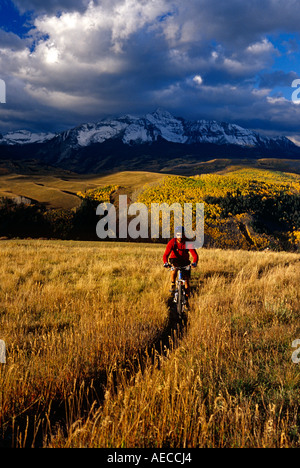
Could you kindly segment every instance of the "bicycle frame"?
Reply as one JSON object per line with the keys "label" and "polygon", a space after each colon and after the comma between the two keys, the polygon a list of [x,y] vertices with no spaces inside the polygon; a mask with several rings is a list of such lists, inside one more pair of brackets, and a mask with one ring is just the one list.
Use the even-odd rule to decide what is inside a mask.
{"label": "bicycle frame", "polygon": [[186,281],[183,277],[183,271],[190,271],[192,265],[188,265],[184,267],[176,267],[172,266],[171,271],[178,270],[178,277],[176,282],[177,284],[177,288],[175,292],[174,298],[174,302],[177,303],[177,311],[180,318],[185,309],[186,304],[185,287],[185,281]]}

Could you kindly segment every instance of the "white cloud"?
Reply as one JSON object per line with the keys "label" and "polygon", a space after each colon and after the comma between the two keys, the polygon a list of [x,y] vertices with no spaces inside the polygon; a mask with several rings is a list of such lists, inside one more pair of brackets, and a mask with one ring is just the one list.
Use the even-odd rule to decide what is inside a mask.
{"label": "white cloud", "polygon": [[46,52],[45,57],[46,62],[50,64],[53,64],[58,62],[59,56],[59,52],[55,47],[51,47],[51,45]]}
{"label": "white cloud", "polygon": [[112,12],[110,12],[110,18],[112,22],[112,40],[116,51],[121,50],[123,41],[129,38],[132,34],[145,27],[152,25],[157,19],[159,17],[168,11],[168,3],[164,0],[138,0],[140,1],[132,0],[125,0],[116,5]]}
{"label": "white cloud", "polygon": [[249,45],[246,50],[249,53],[255,55],[259,55],[272,52],[275,50],[273,45],[269,40],[265,38],[262,41]]}
{"label": "white cloud", "polygon": [[255,97],[264,98],[268,96],[270,94],[271,90],[270,88],[266,89],[266,88],[261,89],[254,88],[251,92]]}
{"label": "white cloud", "polygon": [[[258,89],[253,89],[257,73],[272,67],[274,58],[278,53],[272,41],[272,34],[280,30],[292,30],[300,22],[300,10],[293,8],[294,0],[286,0],[284,9],[275,0],[255,0],[247,3],[236,0],[221,2],[202,0],[68,0],[50,0],[44,3],[36,0],[13,0],[23,8],[36,8],[34,27],[26,40],[0,32],[0,67],[11,80],[15,79],[26,96],[23,101],[38,113],[42,109],[45,125],[47,119],[66,121],[84,112],[80,120],[98,118],[110,113],[149,111],[153,106],[178,107],[177,115],[183,110],[197,113],[200,118],[204,112],[216,118],[234,118],[248,115],[254,118],[270,118],[269,112],[284,108],[287,121],[293,107],[295,113],[300,106],[293,106],[282,98],[270,97],[271,77],[265,79]],[[8,112],[9,103],[3,111]]]}
{"label": "white cloud", "polygon": [[193,79],[193,81],[197,86],[201,86],[203,83],[203,79],[200,75],[196,75]]}
{"label": "white cloud", "polygon": [[268,96],[267,98],[267,102],[273,105],[274,104],[284,104],[292,102],[288,100],[287,99],[281,96],[277,97]]}
{"label": "white cloud", "polygon": [[28,94],[41,103],[52,107],[59,108],[71,108],[75,105],[78,106],[82,104],[84,100],[82,97],[77,97],[70,94],[64,93],[57,91],[51,91],[47,88],[39,88],[35,86],[28,85],[24,88]]}
{"label": "white cloud", "polygon": [[96,62],[99,73],[120,73],[124,64],[124,59],[119,56],[125,53],[123,49],[129,39],[137,32],[154,24],[157,18],[168,10],[165,0],[139,0],[119,0],[112,3],[104,2],[100,5],[91,1],[84,12],[66,12],[58,16],[50,16],[44,15],[37,18],[34,24],[36,29],[32,31],[33,37],[38,41],[33,54],[28,54],[29,58],[35,57],[38,68],[39,62],[50,64],[62,62],[72,67],[74,74],[77,66],[81,69],[83,65],[94,68]]}

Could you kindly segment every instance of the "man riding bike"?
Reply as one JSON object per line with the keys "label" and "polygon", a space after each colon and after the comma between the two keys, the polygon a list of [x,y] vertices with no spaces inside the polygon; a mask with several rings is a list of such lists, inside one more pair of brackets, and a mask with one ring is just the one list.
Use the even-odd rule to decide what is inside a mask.
{"label": "man riding bike", "polygon": [[[163,256],[164,267],[168,269],[169,263],[175,268],[171,272],[171,292],[175,292],[175,285],[176,279],[178,272],[178,268],[190,265],[190,261],[189,252],[192,256],[193,260],[192,267],[196,268],[198,261],[198,255],[196,249],[189,249],[186,244],[187,240],[185,236],[183,227],[179,226],[175,229],[175,239],[171,239],[167,245],[165,252]],[[190,276],[190,272],[184,270],[183,277],[185,281],[185,288],[186,298],[188,299],[190,291],[190,286],[189,282]]]}

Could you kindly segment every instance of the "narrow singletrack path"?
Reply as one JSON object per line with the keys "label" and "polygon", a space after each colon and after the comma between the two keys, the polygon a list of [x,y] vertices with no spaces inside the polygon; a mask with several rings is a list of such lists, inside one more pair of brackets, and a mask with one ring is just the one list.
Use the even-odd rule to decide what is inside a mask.
{"label": "narrow singletrack path", "polygon": [[[80,413],[77,417],[83,420],[89,415],[91,407],[99,408],[104,404],[106,389],[107,391],[108,385],[116,396],[119,389],[119,379],[122,374],[122,385],[134,385],[136,375],[141,372],[144,373],[150,366],[154,369],[160,369],[164,359],[168,357],[172,351],[176,349],[180,344],[182,338],[186,333],[188,325],[188,312],[184,313],[183,317],[179,319],[176,306],[172,295],[167,299],[168,315],[165,325],[155,337],[135,354],[126,356],[122,361],[116,364],[115,368],[109,375],[103,371],[85,380],[84,384],[84,388],[89,390],[87,395],[82,395]],[[16,437],[15,432],[17,428],[18,435],[26,432],[26,438],[25,447],[41,448],[45,446],[52,430],[58,427],[67,437],[68,427],[68,401],[60,399],[59,397],[51,402],[51,409],[44,412],[40,419],[40,425],[36,427],[35,420],[36,408],[32,408],[26,414],[22,414],[19,420],[14,420],[14,427],[6,431],[5,438],[0,441],[0,447],[11,447]],[[74,390],[74,400],[76,400],[76,395],[79,395],[82,388],[82,381]],[[191,295],[192,297],[196,289],[195,285],[191,284]]]}

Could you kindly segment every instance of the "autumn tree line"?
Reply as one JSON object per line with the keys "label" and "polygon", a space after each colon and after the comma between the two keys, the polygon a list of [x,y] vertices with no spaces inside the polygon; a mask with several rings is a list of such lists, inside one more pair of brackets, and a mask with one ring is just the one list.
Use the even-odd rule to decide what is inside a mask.
{"label": "autumn tree line", "polygon": [[[269,171],[243,169],[220,175],[211,174],[192,177],[168,176],[161,182],[144,187],[136,196],[134,201],[143,203],[151,209],[151,203],[182,203],[205,203],[205,247],[256,250],[270,249],[275,250],[289,250],[296,251],[300,249],[300,177],[294,174],[288,174]],[[92,241],[99,240],[96,233],[96,226],[99,218],[96,214],[97,205],[104,202],[116,203],[118,192],[122,189],[117,184],[77,193],[81,201],[80,207],[72,210],[62,209],[47,209],[44,205],[37,203],[19,203],[7,198],[0,199],[0,237],[39,238],[49,238],[69,240],[83,240]]]}

